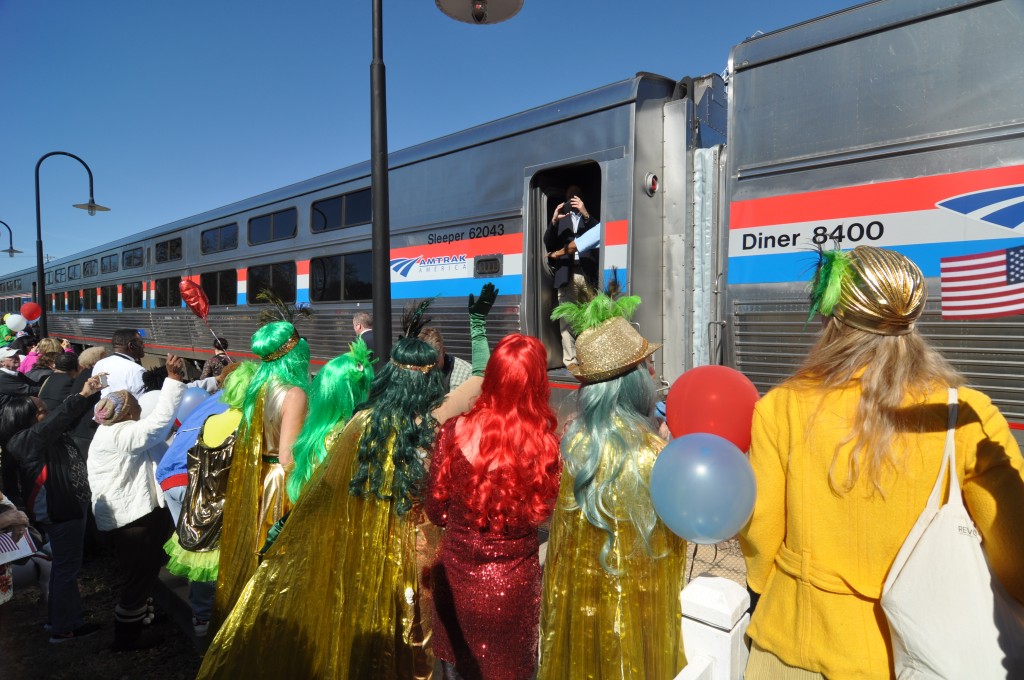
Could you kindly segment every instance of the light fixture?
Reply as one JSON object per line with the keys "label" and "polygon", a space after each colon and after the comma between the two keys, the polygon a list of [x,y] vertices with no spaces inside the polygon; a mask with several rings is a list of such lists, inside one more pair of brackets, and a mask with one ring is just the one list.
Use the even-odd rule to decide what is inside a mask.
{"label": "light fixture", "polygon": [[466,23],[477,24],[496,24],[511,18],[521,10],[523,5],[523,0],[435,0],[436,6],[449,17]]}
{"label": "light fixture", "polygon": [[74,204],[73,207],[76,208],[86,210],[90,216],[94,216],[98,212],[110,211],[110,209],[104,206],[97,204],[91,196],[89,202],[84,204]]}

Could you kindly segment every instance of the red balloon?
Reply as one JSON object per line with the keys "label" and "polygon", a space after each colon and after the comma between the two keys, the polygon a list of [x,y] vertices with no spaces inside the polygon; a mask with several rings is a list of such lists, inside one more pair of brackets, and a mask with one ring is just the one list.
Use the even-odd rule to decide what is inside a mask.
{"label": "red balloon", "polygon": [[41,306],[34,302],[29,302],[21,305],[20,313],[27,321],[34,321],[42,315],[42,310]]}
{"label": "red balloon", "polygon": [[200,318],[205,321],[209,312],[209,302],[207,297],[201,286],[194,281],[187,279],[182,279],[179,285],[180,292],[183,300],[190,310]]}
{"label": "red balloon", "polygon": [[759,398],[758,391],[751,381],[739,371],[725,366],[711,365],[691,369],[678,378],[669,390],[666,401],[666,418],[670,431],[674,437],[697,433],[713,434],[728,440],[745,452],[750,449],[751,429],[754,406]]}

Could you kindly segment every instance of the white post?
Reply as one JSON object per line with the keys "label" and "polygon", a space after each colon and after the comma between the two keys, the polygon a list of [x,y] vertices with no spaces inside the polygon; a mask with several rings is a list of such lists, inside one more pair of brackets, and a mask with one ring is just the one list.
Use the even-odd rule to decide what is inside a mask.
{"label": "white post", "polygon": [[749,620],[749,595],[743,587],[725,578],[709,576],[701,576],[692,580],[680,595],[683,616],[682,623],[683,639],[688,665],[674,680],[742,680],[748,655],[744,637]]}

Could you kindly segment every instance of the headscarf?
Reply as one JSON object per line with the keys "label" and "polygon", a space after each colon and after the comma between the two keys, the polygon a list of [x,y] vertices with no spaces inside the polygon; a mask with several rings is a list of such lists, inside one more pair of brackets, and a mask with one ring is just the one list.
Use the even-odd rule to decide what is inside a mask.
{"label": "headscarf", "polygon": [[130,419],[130,415],[139,405],[134,395],[125,390],[111,392],[97,403],[94,410],[94,421],[101,425],[113,425]]}

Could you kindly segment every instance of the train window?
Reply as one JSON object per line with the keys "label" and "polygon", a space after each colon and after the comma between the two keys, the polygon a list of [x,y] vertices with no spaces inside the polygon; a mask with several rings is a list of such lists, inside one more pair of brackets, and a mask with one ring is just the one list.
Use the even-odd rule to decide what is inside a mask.
{"label": "train window", "polygon": [[292,261],[249,267],[247,274],[250,299],[256,301],[261,292],[269,291],[285,302],[294,302],[296,298],[296,263]]}
{"label": "train window", "polygon": [[174,261],[182,259],[182,239],[180,237],[161,242],[155,243],[155,262],[160,263]]}
{"label": "train window", "polygon": [[118,309],[118,296],[117,285],[109,285],[100,287],[100,292],[101,298],[100,303],[103,309],[110,310],[114,310]]}
{"label": "train window", "polygon": [[313,258],[310,263],[311,285],[311,296],[313,301],[368,300],[372,298],[371,252],[365,252],[319,258]]}
{"label": "train window", "polygon": [[238,227],[237,223],[233,223],[201,232],[201,251],[205,254],[218,252],[236,249],[238,244]]}
{"label": "train window", "polygon": [[231,269],[214,272],[208,272],[200,274],[200,284],[207,296],[211,305],[237,305],[237,270]]}
{"label": "train window", "polygon": [[46,273],[46,280],[47,284],[52,284],[53,282],[53,272],[52,271]]}
{"label": "train window", "polygon": [[130,250],[125,250],[122,255],[122,263],[124,269],[137,268],[144,266],[144,250],[141,246]]}
{"label": "train window", "polygon": [[87,310],[97,310],[97,288],[87,288],[82,291],[82,309]]}
{"label": "train window", "polygon": [[68,280],[76,280],[81,278],[81,264],[76,264],[68,267],[67,272],[67,276]]}
{"label": "train window", "polygon": [[182,300],[180,290],[181,276],[165,278],[155,280],[155,307],[180,307]]}
{"label": "train window", "polygon": [[250,245],[254,245],[293,238],[296,234],[297,222],[297,208],[291,208],[285,210],[254,218],[249,220],[248,233],[248,240]]}
{"label": "train window", "polygon": [[311,231],[317,233],[370,223],[372,215],[372,205],[370,188],[359,191],[327,199],[313,203],[311,217]]}
{"label": "train window", "polygon": [[64,267],[55,271],[55,283],[61,283],[66,281],[66,275],[67,271]]}
{"label": "train window", "polygon": [[83,271],[85,277],[92,277],[98,275],[98,260],[92,260],[83,262]]}
{"label": "train window", "polygon": [[81,294],[79,290],[71,290],[67,292],[68,304],[68,310],[76,312],[81,310]]}
{"label": "train window", "polygon": [[101,273],[109,273],[118,271],[118,256],[115,254],[100,258],[100,269]]}
{"label": "train window", "polygon": [[122,285],[122,307],[126,309],[143,308],[143,294],[141,281],[132,283],[127,283]]}

